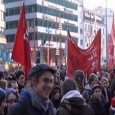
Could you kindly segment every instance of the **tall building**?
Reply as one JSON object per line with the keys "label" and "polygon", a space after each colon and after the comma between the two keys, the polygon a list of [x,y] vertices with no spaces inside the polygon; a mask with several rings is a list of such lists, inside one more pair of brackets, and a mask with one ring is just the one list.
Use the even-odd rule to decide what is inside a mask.
{"label": "tall building", "polygon": [[[77,42],[80,47],[83,47],[83,37],[81,37],[82,35],[81,18],[80,14],[81,10],[80,3],[81,5],[81,0],[25,0],[26,10],[26,16],[28,21],[29,29],[29,37],[31,41],[31,47],[35,46],[34,45],[34,40],[38,41],[38,42],[37,46],[39,47],[42,45],[43,41],[47,41],[46,42],[43,46],[47,48],[50,45],[45,45],[49,43],[47,42],[52,40],[51,39],[53,36],[52,44],[50,48],[52,47],[52,51],[53,50],[55,49],[54,53],[56,54],[56,50],[57,46],[59,49],[59,38],[61,41],[62,45],[62,49],[65,49],[65,45],[67,36],[67,30],[69,30],[70,31],[72,36],[76,42]],[[14,39],[18,25],[20,11],[21,5],[22,7],[23,0],[3,0],[5,1],[6,11],[6,19],[5,17],[6,23],[6,31],[5,31],[7,38],[9,45],[8,43],[8,48],[12,48],[12,44],[14,41]]]}
{"label": "tall building", "polygon": [[7,41],[5,35],[5,30],[6,26],[5,19],[5,6],[3,2],[3,0],[0,0],[0,69],[3,69],[1,68],[7,57],[6,52],[6,50],[4,48],[7,43]]}
{"label": "tall building", "polygon": [[106,25],[105,25],[103,16],[100,10],[97,10],[93,9],[95,10],[84,9],[84,42],[85,40],[84,48],[88,48],[91,44],[95,37],[98,30],[101,28],[101,57],[102,61],[100,62],[104,62],[104,61],[106,57],[106,45],[105,47],[106,43]]}

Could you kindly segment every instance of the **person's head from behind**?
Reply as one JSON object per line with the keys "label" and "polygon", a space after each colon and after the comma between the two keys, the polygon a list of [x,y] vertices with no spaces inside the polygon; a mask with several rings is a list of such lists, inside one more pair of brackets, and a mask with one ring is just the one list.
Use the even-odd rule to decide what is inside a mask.
{"label": "person's head from behind", "polygon": [[95,86],[93,85],[98,84],[98,78],[96,74],[92,73],[89,75],[88,81],[90,85]]}
{"label": "person's head from behind", "polygon": [[81,70],[76,70],[74,74],[74,78],[77,84],[80,89],[84,87],[85,77],[84,72]]}
{"label": "person's head from behind", "polygon": [[18,83],[18,84],[23,85],[24,85],[25,81],[25,74],[23,70],[19,70],[16,72],[16,76]]}
{"label": "person's head from behind", "polygon": [[17,81],[9,81],[8,84],[8,88],[12,88],[16,90],[18,93],[18,85]]}
{"label": "person's head from behind", "polygon": [[6,96],[5,92],[1,87],[0,89],[0,115],[4,115],[4,111],[6,104]]}
{"label": "person's head from behind", "polygon": [[95,84],[92,89],[92,93],[93,97],[97,98],[98,99],[102,98],[101,97],[101,86],[97,84]]}
{"label": "person's head from behind", "polygon": [[6,97],[7,107],[9,108],[13,103],[17,102],[19,98],[19,94],[18,93],[15,89],[11,88],[8,88],[6,91]]}
{"label": "person's head from behind", "polygon": [[62,89],[62,94],[64,95],[70,91],[72,90],[76,90],[77,89],[77,85],[75,81],[72,79],[68,79],[64,81]]}
{"label": "person's head from behind", "polygon": [[42,63],[44,64],[39,64],[33,67],[30,72],[29,77],[30,83],[31,81],[31,86],[35,92],[36,92],[39,97],[45,100],[47,100],[49,97],[49,95],[54,85],[54,75],[56,71],[51,67],[47,64]]}

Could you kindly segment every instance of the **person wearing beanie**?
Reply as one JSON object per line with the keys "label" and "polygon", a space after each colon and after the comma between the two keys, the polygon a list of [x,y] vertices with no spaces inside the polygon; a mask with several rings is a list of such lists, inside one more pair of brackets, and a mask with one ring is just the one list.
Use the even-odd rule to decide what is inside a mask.
{"label": "person wearing beanie", "polygon": [[43,63],[41,63],[33,67],[32,68],[30,71],[28,78],[28,79],[30,82],[30,88],[26,89],[22,89],[19,100],[15,103],[9,108],[8,115],[55,115],[55,111],[56,112],[52,103],[50,99],[49,100],[49,96],[53,88],[54,84],[54,75],[56,71],[56,70],[47,64]]}
{"label": "person wearing beanie", "polygon": [[105,107],[105,100],[102,100],[104,99],[100,96],[102,95],[101,92],[101,86],[97,84],[95,84],[92,89],[92,95],[90,101],[89,99],[89,104],[93,109],[95,113],[95,115],[107,115],[107,113]]}
{"label": "person wearing beanie", "polygon": [[63,97],[62,97],[60,105],[56,115],[95,115],[93,109],[86,103],[84,98],[83,97],[80,93],[78,89],[77,90],[77,85],[75,81],[72,79],[68,79],[66,80],[65,80],[63,84],[62,91]]}
{"label": "person wearing beanie", "polygon": [[0,90],[0,115],[4,115],[4,111],[6,104],[5,106],[6,102],[5,103],[6,96],[5,92],[1,87]]}

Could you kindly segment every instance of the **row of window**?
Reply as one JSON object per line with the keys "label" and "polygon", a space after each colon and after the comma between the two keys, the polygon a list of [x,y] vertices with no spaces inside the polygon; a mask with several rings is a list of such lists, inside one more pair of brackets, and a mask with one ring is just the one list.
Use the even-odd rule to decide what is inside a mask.
{"label": "row of window", "polygon": [[69,1],[65,0],[48,0],[48,1],[62,6],[76,10],[77,10],[78,6],[78,5]]}
{"label": "row of window", "polygon": [[[59,23],[55,22],[52,22],[47,20],[39,19],[35,19],[35,25],[38,26],[46,27],[55,29],[59,29],[58,28]],[[62,24],[62,30],[66,30],[64,31],[70,30],[72,32],[78,33],[78,26],[69,25],[65,24]],[[11,22],[7,22],[6,25],[6,29],[12,29],[17,28],[18,22],[19,21],[9,21]],[[34,19],[29,19],[28,21],[29,27],[34,27]]]}
{"label": "row of window", "polygon": [[[60,17],[66,19],[73,20],[74,21],[78,21],[78,16],[76,15],[67,13],[63,11],[60,11],[53,9],[43,6],[35,4],[36,5],[32,5],[26,6],[26,13],[38,12],[51,15],[53,16]],[[20,8],[19,7],[17,8],[18,7],[14,8],[6,9],[6,16],[14,15],[18,15],[20,12]]]}
{"label": "row of window", "polygon": [[[48,41],[51,40],[52,35],[50,34],[40,33],[36,34],[39,36],[36,36],[36,40],[44,40]],[[14,34],[12,35],[7,35],[6,37],[8,42],[14,42],[14,39],[15,35]],[[53,35],[53,41],[58,42],[59,40],[59,36],[57,35]],[[30,40],[34,40],[35,34],[33,33],[29,33],[29,38]],[[66,36],[61,36],[61,41],[64,42],[66,41]]]}
{"label": "row of window", "polygon": [[[96,27],[95,25],[85,24],[85,28],[84,26],[85,31],[90,31],[88,30],[93,31],[98,30],[101,28],[99,26]],[[103,34],[105,34],[105,31],[104,26],[102,29],[101,27],[102,33]]]}
{"label": "row of window", "polygon": [[[48,0],[48,1],[62,6],[76,10],[77,10],[78,6],[78,5],[69,1],[65,0]],[[21,0],[4,0],[5,4],[6,3],[14,2],[19,1]],[[2,0],[0,0],[2,1],[4,1]]]}
{"label": "row of window", "polygon": [[16,2],[17,1],[24,1],[22,0],[4,0],[4,3]]}

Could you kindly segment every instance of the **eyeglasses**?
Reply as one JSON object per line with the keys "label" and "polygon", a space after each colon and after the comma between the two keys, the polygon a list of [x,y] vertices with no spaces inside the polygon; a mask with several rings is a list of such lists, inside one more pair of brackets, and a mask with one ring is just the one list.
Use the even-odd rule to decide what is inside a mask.
{"label": "eyeglasses", "polygon": [[49,83],[52,84],[54,83],[54,80],[52,79],[44,78],[42,79],[44,83],[49,84]]}

